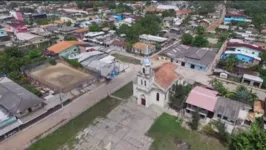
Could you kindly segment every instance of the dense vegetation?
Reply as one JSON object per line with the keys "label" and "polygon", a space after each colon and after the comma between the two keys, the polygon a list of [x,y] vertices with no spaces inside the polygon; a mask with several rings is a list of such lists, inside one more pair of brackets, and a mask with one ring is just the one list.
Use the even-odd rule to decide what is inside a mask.
{"label": "dense vegetation", "polygon": [[252,17],[252,22],[255,26],[256,28],[261,29],[265,25],[266,21],[266,1],[262,1],[257,0],[253,1],[227,1],[227,7],[229,8],[233,8],[240,9],[244,10],[244,13],[249,16]]}
{"label": "dense vegetation", "polygon": [[43,57],[41,51],[36,49],[33,49],[25,51],[20,50],[18,47],[9,47],[11,48],[6,48],[4,52],[0,54],[0,74],[7,74],[10,79],[16,82],[24,87],[33,93],[40,96],[41,93],[33,86],[31,85],[29,80],[23,76],[20,72],[20,68],[24,65],[31,64],[47,58]]}
{"label": "dense vegetation", "polygon": [[129,26],[125,24],[121,25],[121,26],[117,31],[118,34],[125,34],[126,36],[126,41],[131,44],[137,42],[139,38],[139,35],[144,34],[148,34],[155,35],[159,33],[161,29],[160,25],[161,21],[161,19],[157,16],[153,14],[148,14],[144,17],[136,21],[136,23],[131,26]]}
{"label": "dense vegetation", "polygon": [[224,87],[223,83],[217,80],[218,79],[213,79],[215,80],[210,81],[210,83],[215,90],[218,91],[218,95],[221,96],[228,98],[230,98],[234,100],[239,101],[243,103],[250,104],[252,107],[254,102],[254,101],[258,99],[257,95],[250,90],[249,90],[244,86],[238,86],[235,91],[230,91],[226,88]]}

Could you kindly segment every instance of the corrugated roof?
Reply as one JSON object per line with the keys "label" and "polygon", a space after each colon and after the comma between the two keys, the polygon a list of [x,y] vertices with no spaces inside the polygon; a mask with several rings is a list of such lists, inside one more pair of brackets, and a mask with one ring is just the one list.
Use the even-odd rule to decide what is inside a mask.
{"label": "corrugated roof", "polygon": [[218,97],[216,95],[219,93],[216,91],[210,90],[203,87],[197,86],[198,87],[194,87],[189,94],[187,99],[186,102],[187,103],[209,111],[214,112],[215,107]]}
{"label": "corrugated roof", "polygon": [[87,28],[82,28],[80,29],[74,30],[75,33],[79,33],[88,32],[90,30]]}
{"label": "corrugated roof", "polygon": [[216,103],[215,107],[214,112],[221,115],[222,116],[226,116],[228,119],[228,121],[235,121],[237,120],[239,115],[239,111],[244,108],[249,107],[247,104],[242,103],[238,101],[237,101],[222,97],[219,97]]}
{"label": "corrugated roof", "polygon": [[246,43],[232,42],[228,42],[227,45],[227,47],[233,47],[231,46],[238,47],[245,47],[255,50],[260,51],[264,51],[264,49],[263,48],[259,46]]}
{"label": "corrugated roof", "polygon": [[24,112],[27,109],[35,105],[37,105],[43,102],[43,100],[37,96],[27,90],[11,80],[5,77],[6,78],[0,78],[0,103],[6,108],[13,114],[16,116],[18,116],[18,109],[20,112]]}

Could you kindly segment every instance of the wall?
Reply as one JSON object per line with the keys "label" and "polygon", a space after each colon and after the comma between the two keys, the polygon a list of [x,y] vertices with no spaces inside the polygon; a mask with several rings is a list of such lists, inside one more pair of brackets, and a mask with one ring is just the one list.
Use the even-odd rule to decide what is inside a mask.
{"label": "wall", "polygon": [[68,55],[75,53],[80,53],[79,47],[77,46],[73,46],[69,48],[64,50],[65,51],[60,52],[59,55],[61,57],[68,57]]}
{"label": "wall", "polygon": [[260,51],[255,50],[245,47],[227,47],[230,48],[235,48],[235,51],[243,52],[254,56],[259,57],[260,53]]}
{"label": "wall", "polygon": [[247,21],[246,20],[246,18],[242,17],[232,17],[228,18],[230,17],[225,17],[224,20],[225,23],[229,23],[233,20],[243,22]]}
{"label": "wall", "polygon": [[[206,71],[207,70],[207,66],[203,66],[196,64],[194,64],[195,66],[195,68],[193,69],[197,70],[202,71]],[[186,61],[185,66],[185,67],[190,68],[192,69],[191,66],[192,64],[191,63],[187,63]],[[179,65],[180,67],[182,62],[177,60],[173,61],[175,62],[175,64]]]}
{"label": "wall", "polygon": [[[254,60],[254,58],[244,55],[240,54],[237,54],[236,56],[238,60],[244,61],[244,62],[248,63],[252,63]],[[223,53],[222,58],[225,58],[229,56],[231,54],[224,54]]]}
{"label": "wall", "polygon": [[7,35],[7,34],[5,30],[6,29],[0,29],[0,37],[8,36]]}

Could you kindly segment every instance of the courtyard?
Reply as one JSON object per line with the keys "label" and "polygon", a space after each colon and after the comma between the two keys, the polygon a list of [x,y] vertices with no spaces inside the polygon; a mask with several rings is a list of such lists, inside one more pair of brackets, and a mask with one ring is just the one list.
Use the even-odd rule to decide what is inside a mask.
{"label": "courtyard", "polygon": [[135,102],[130,100],[126,101],[123,101],[119,106],[115,108],[104,118],[100,117],[96,118],[92,124],[88,125],[83,131],[79,132],[75,138],[75,144],[70,147],[66,145],[61,149],[68,150],[72,149],[77,150],[101,150],[105,148],[112,150],[149,150],[150,147],[153,141],[153,139],[145,135],[145,134],[149,129],[155,120],[160,114],[136,104]]}
{"label": "courtyard", "polygon": [[66,89],[71,88],[71,87],[76,85],[85,80],[88,81],[94,78],[94,76],[84,72],[80,71],[62,63],[57,63],[56,65],[52,66],[52,65],[47,67],[43,69],[38,70],[33,72],[31,72],[31,76],[38,81],[47,86],[50,88],[59,89]]}

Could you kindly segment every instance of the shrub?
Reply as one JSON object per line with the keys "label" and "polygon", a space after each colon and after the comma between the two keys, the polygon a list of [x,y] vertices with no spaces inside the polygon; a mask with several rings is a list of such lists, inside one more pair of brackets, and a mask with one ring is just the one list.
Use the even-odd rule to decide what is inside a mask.
{"label": "shrub", "polygon": [[50,57],[49,62],[51,65],[56,65],[57,63],[55,59],[53,58],[51,58]]}

